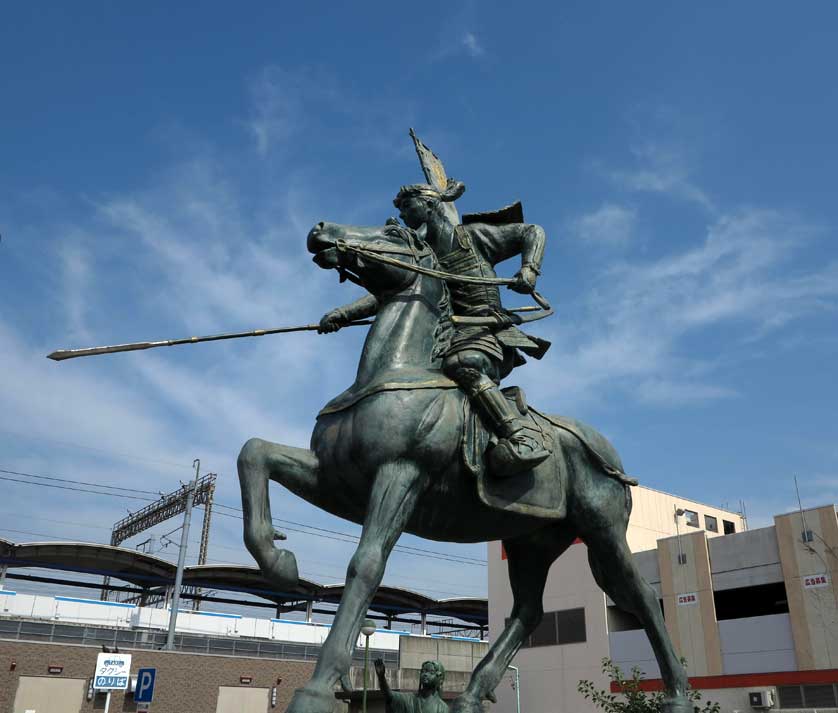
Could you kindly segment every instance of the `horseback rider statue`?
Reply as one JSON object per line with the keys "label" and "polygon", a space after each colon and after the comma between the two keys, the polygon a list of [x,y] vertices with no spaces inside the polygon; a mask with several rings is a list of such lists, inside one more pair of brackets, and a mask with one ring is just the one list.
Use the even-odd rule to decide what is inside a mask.
{"label": "horseback rider statue", "polygon": [[[517,316],[503,309],[498,286],[490,284],[450,283],[449,287],[455,316],[494,317],[496,325],[458,325],[442,364],[443,372],[463,390],[498,440],[488,454],[490,472],[497,477],[504,477],[530,470],[548,457],[549,453],[530,430],[525,429],[521,411],[500,392],[499,383],[514,367],[526,363],[521,352],[540,360],[550,346],[549,342],[526,334],[515,326]],[[450,274],[495,279],[494,264],[520,254],[522,265],[509,289],[525,294],[533,292],[544,255],[545,233],[541,226],[524,223],[521,203],[516,203],[495,212],[465,215],[460,224],[452,204],[466,190],[463,183],[445,178],[444,186],[417,184],[402,186],[394,200],[403,222],[426,240],[436,254],[442,268]],[[349,322],[376,314],[377,301],[369,294],[353,303],[328,312],[320,322],[321,332],[334,332]],[[444,174],[436,156],[430,155],[438,163],[430,176],[437,185]],[[420,149],[429,150],[414,136],[421,161],[424,157]]]}

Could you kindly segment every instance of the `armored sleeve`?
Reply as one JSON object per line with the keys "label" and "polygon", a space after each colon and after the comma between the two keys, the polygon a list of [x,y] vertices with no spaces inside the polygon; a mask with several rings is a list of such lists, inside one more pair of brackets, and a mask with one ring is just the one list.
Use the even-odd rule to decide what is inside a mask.
{"label": "armored sleeve", "polygon": [[378,308],[378,300],[372,295],[366,295],[355,301],[338,309],[348,321],[352,321],[376,315]]}
{"label": "armored sleeve", "polygon": [[522,266],[530,266],[539,274],[544,255],[546,239],[545,231],[541,226],[533,224],[517,223],[502,225],[494,225],[479,223],[475,223],[464,226],[477,247],[493,265],[517,255],[521,256]]}

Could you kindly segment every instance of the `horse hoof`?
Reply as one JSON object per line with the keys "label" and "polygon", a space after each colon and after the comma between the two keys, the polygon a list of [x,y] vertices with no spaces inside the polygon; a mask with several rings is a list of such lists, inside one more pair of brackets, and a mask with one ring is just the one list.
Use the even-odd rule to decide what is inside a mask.
{"label": "horse hoof", "polygon": [[685,697],[664,699],[661,709],[661,713],[693,713],[696,709],[693,703]]}
{"label": "horse hoof", "polygon": [[280,590],[292,590],[296,588],[299,582],[299,577],[297,564],[295,556],[290,550],[276,549],[274,558],[270,565],[266,568],[261,569],[263,576],[275,587]]}
{"label": "horse hoof", "polygon": [[332,713],[335,707],[336,700],[332,691],[323,691],[316,689],[302,688],[296,690],[288,707],[285,713]]}

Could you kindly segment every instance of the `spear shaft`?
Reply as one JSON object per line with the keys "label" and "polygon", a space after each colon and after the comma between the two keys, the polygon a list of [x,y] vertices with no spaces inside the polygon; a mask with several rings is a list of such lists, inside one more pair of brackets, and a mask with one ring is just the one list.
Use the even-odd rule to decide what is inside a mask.
{"label": "spear shaft", "polygon": [[[306,325],[268,329],[259,329],[246,332],[231,333],[178,339],[122,344],[87,348],[58,350],[51,353],[46,357],[55,361],[60,361],[79,357],[130,351],[136,351],[154,348],[241,338],[305,331],[316,331],[319,327],[318,323]],[[359,326],[373,324],[371,320],[357,320],[342,326]]]}

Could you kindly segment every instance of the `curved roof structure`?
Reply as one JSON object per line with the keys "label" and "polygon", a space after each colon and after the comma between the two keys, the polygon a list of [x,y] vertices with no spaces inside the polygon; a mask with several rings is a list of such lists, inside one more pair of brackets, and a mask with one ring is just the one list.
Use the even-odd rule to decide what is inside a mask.
{"label": "curved roof structure", "polygon": [[183,585],[232,590],[249,593],[278,603],[292,601],[319,599],[317,595],[322,585],[300,578],[295,589],[287,592],[277,592],[269,582],[263,578],[261,571],[257,567],[241,565],[223,565],[214,564],[184,567]]}
{"label": "curved roof structure", "polygon": [[12,541],[7,540],[3,538],[0,538],[0,557],[7,557],[14,545]]}
{"label": "curved roof structure", "polygon": [[[158,557],[122,547],[82,542],[48,542],[16,543],[0,538],[0,563],[12,568],[32,567],[70,571],[114,577],[145,589],[173,584],[176,571],[175,564]],[[185,567],[183,585],[246,593],[285,606],[308,601],[339,603],[345,588],[344,584],[325,585],[301,578],[293,591],[279,592],[262,576],[260,569],[254,566],[213,564]],[[386,615],[416,613],[450,617],[481,625],[488,622],[487,599],[461,598],[438,600],[408,589],[381,585],[370,606],[370,610]]]}
{"label": "curved roof structure", "polygon": [[163,559],[130,549],[91,543],[60,541],[62,542],[38,542],[14,544],[7,556],[6,564],[10,567],[38,567],[109,575],[142,587],[154,586],[166,581],[173,581],[176,570],[175,565]]}

